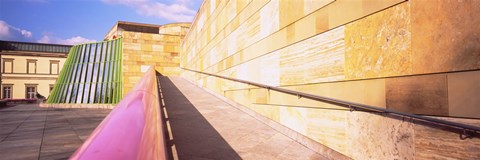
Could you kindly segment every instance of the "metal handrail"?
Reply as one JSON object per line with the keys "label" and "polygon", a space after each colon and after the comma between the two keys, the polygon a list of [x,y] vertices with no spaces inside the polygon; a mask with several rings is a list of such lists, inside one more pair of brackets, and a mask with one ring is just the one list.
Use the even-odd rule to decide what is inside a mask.
{"label": "metal handrail", "polygon": [[476,133],[480,133],[480,127],[475,126],[466,124],[448,121],[435,118],[427,117],[419,115],[401,112],[391,110],[383,108],[367,105],[335,99],[311,94],[292,90],[276,87],[258,83],[243,80],[222,76],[204,72],[189,69],[180,67],[185,70],[203,74],[220,78],[247,84],[280,92],[292,95],[296,95],[300,98],[305,98],[332,104],[348,108],[352,111],[356,111],[359,109],[363,110],[383,113],[400,116],[423,121],[427,122],[431,122],[445,126],[454,129],[461,129],[460,137],[461,139],[472,138],[474,137]]}

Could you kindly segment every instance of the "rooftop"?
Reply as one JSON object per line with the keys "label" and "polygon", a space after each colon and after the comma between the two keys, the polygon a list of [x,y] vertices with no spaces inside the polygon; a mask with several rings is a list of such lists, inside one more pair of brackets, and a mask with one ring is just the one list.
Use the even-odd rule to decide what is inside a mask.
{"label": "rooftop", "polygon": [[36,104],[20,104],[13,106],[9,106],[5,108],[0,108],[0,155],[1,159],[67,159],[86,139],[90,134],[110,111],[109,109],[72,109],[50,108],[41,108]]}
{"label": "rooftop", "polygon": [[0,41],[0,51],[20,51],[39,52],[60,53],[68,54],[69,51],[72,46],[73,45],[50,44],[40,43],[25,42],[9,41],[8,41]]}

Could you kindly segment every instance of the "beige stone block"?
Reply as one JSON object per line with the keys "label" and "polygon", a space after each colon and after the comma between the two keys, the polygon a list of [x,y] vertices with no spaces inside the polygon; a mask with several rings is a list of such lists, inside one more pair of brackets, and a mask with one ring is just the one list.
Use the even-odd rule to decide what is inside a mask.
{"label": "beige stone block", "polygon": [[155,45],[151,45],[152,51],[156,52],[160,52],[164,51],[163,45],[157,45],[153,44]]}
{"label": "beige stone block", "polygon": [[281,107],[280,108],[280,123],[285,126],[293,130],[302,134],[306,135],[307,131],[307,123],[308,119],[307,114],[307,109],[294,107],[283,106]]}
{"label": "beige stone block", "polygon": [[362,0],[363,5],[362,6],[364,13],[373,13],[377,12],[382,9],[384,8],[388,8],[390,6],[401,3],[406,1],[408,0]]}
{"label": "beige stone block", "polygon": [[236,43],[237,43],[236,47],[237,47],[235,51],[238,51],[243,49],[260,40],[260,28],[261,30],[260,23],[260,13],[256,12],[238,27],[236,31],[233,32],[238,32],[238,34],[234,34],[232,35],[236,35]]}
{"label": "beige stone block", "polygon": [[326,9],[322,9],[316,12],[312,13],[312,16],[315,16],[315,30],[316,34],[324,32],[328,30],[329,30],[329,21],[328,10]]}
{"label": "beige stone block", "polygon": [[140,39],[147,40],[152,40],[152,34],[142,33],[140,35]]}
{"label": "beige stone block", "polygon": [[266,43],[267,47],[268,45],[268,50],[271,51],[278,49],[277,47],[284,46],[288,44],[288,33],[286,29],[283,29],[279,31],[274,33],[270,36],[265,38],[267,42]]}
{"label": "beige stone block", "polygon": [[239,22],[243,22],[247,20],[249,17],[255,13],[266,4],[271,0],[251,0],[251,1],[246,7],[239,15],[238,13],[238,20]]}
{"label": "beige stone block", "polygon": [[[385,95],[385,79],[374,79],[376,80],[353,81],[330,83],[323,83],[304,85],[300,85],[285,87],[285,88],[298,91],[316,95],[341,100],[384,108],[385,108],[386,104]],[[309,99],[305,98],[300,98],[297,102],[289,105],[303,105],[311,107],[329,108],[340,109],[347,109],[347,108]]]}
{"label": "beige stone block", "polygon": [[[247,54],[243,54],[243,59],[244,61],[253,59],[263,54],[271,52],[278,48],[279,45],[284,45],[286,42],[286,32],[284,32],[280,31],[273,34],[247,48],[242,52],[245,53],[249,53]],[[276,41],[278,45],[273,45]]]}
{"label": "beige stone block", "polygon": [[153,34],[151,39],[157,41],[163,41],[164,37],[164,35],[157,34]]}
{"label": "beige stone block", "polygon": [[387,108],[393,110],[409,113],[417,114],[434,115],[448,116],[449,112],[447,92],[447,78],[445,74],[437,74],[433,75],[428,75],[404,77],[392,78],[386,79],[386,100]]}
{"label": "beige stone block", "polygon": [[133,41],[134,40],[129,38],[125,38],[121,41],[124,43],[132,43]]}
{"label": "beige stone block", "polygon": [[382,10],[406,0],[387,0],[383,1],[373,0],[338,0],[329,5],[324,9],[328,9],[329,21],[329,25],[331,29],[336,27],[350,22],[360,18]]}
{"label": "beige stone block", "polygon": [[248,0],[243,0],[241,1],[235,1],[236,3],[236,13],[238,14],[251,2]]}
{"label": "beige stone block", "polygon": [[304,15],[307,15],[325,6],[330,3],[334,2],[336,0],[304,0]]}
{"label": "beige stone block", "polygon": [[460,117],[480,118],[480,71],[470,71],[472,72],[467,72],[451,73],[447,74],[448,90],[449,116]]}
{"label": "beige stone block", "polygon": [[304,3],[303,1],[287,0],[280,0],[279,9],[280,7],[280,28],[282,28],[288,25],[304,16]]}
{"label": "beige stone block", "polygon": [[175,52],[174,46],[170,45],[165,45],[163,46],[164,50],[162,51],[167,52]]}
{"label": "beige stone block", "polygon": [[136,43],[124,43],[123,45],[123,49],[126,50],[141,50],[141,45]]}
{"label": "beige stone block", "polygon": [[364,16],[363,13],[362,0],[344,0],[342,1],[336,1],[329,5],[329,6],[324,9],[328,11],[329,28],[331,29],[341,25],[343,25],[347,23],[363,16]]}
{"label": "beige stone block", "polygon": [[126,39],[131,39],[132,35],[132,32],[125,32],[124,30],[123,34],[123,38]]}
{"label": "beige stone block", "polygon": [[407,75],[412,73],[412,59],[411,44],[410,11],[410,7],[409,3],[403,3],[346,25],[345,30],[345,44],[346,50],[345,71],[347,79],[358,79],[384,77],[402,75]]}
{"label": "beige stone block", "polygon": [[222,21],[221,25],[218,26],[222,26],[220,27],[224,28],[222,27],[233,19],[238,15],[237,10],[237,2],[233,1],[229,1],[226,7],[224,7],[228,9],[224,10],[225,12],[226,10],[226,14],[225,19],[222,19]]}
{"label": "beige stone block", "polygon": [[304,39],[308,38],[316,34],[316,16],[311,15],[302,18],[295,22],[295,40],[293,41],[300,41]]}
{"label": "beige stone block", "polygon": [[[302,92],[316,95],[321,96],[332,98],[332,97],[330,93],[332,89],[331,88],[331,84],[329,83],[320,83],[322,84],[302,85],[291,86],[285,87],[281,87],[288,89]],[[306,98],[300,97],[296,97],[298,100],[294,103],[288,105],[294,105],[308,107],[324,108],[337,109],[346,109],[344,108],[339,106],[333,105],[319,101],[315,100],[311,100]]]}
{"label": "beige stone block", "polygon": [[254,98],[253,99],[252,102],[255,103],[267,103],[268,101],[268,90],[266,89],[250,89],[250,97]]}
{"label": "beige stone block", "polygon": [[287,35],[287,43],[292,44],[290,43],[294,43],[296,39],[295,36],[296,29],[295,28],[295,24],[296,23],[292,24],[286,27],[286,30],[285,28]]}
{"label": "beige stone block", "polygon": [[466,0],[462,1],[452,0],[437,1],[433,6],[429,0],[415,0],[411,2],[412,25],[412,54],[412,58],[414,73],[429,73],[480,69],[480,63],[477,62],[480,58],[480,26],[480,18],[480,1],[474,0]]}
{"label": "beige stone block", "polygon": [[231,95],[231,97],[229,99],[234,101],[242,105],[247,107],[251,107],[251,103],[248,96],[249,95],[248,90],[237,90],[235,91],[229,91],[225,92],[225,95]]}
{"label": "beige stone block", "polygon": [[368,80],[364,81],[365,85],[365,89],[363,94],[364,96],[363,104],[369,105],[382,108],[386,108],[386,98],[385,83],[385,79],[375,79],[371,80]]}
{"label": "beige stone block", "polygon": [[252,104],[251,107],[252,105],[251,109],[256,112],[274,121],[279,122],[280,120],[280,114],[281,106],[267,105]]}

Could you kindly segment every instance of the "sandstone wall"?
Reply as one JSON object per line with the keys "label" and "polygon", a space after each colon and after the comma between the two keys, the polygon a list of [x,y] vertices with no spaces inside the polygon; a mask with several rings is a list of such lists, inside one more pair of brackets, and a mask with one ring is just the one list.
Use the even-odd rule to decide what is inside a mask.
{"label": "sandstone wall", "polygon": [[[329,97],[411,113],[426,115],[480,126],[480,97],[480,38],[480,18],[480,1],[470,0],[459,1],[453,0],[436,1],[422,0],[384,0],[380,1],[362,0],[246,0],[236,1],[206,0],[202,6],[190,30],[181,46],[181,67]],[[224,96],[319,143],[353,159],[475,159],[480,157],[480,138],[460,140],[458,134],[423,124],[376,114],[356,111],[352,112],[344,108],[212,77],[183,70],[182,76],[199,85]]]}
{"label": "sandstone wall", "polygon": [[123,89],[123,93],[124,95],[129,92],[142,77],[149,66],[155,66],[155,69],[164,75],[180,75],[180,71],[179,67],[180,61],[180,43],[183,39],[190,25],[189,23],[174,23],[160,26],[158,34],[147,33],[127,31],[122,31],[121,35],[123,38],[123,63],[122,67]]}

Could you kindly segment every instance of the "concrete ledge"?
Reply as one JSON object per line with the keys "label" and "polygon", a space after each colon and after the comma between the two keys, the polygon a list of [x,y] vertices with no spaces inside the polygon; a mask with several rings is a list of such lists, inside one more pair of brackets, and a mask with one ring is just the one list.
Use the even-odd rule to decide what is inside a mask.
{"label": "concrete ledge", "polygon": [[113,109],[117,106],[116,105],[110,104],[54,104],[40,103],[39,106],[43,108],[84,108],[101,109]]}
{"label": "concrete ledge", "polygon": [[344,155],[320,143],[316,142],[316,141],[285,126],[262,115],[240,104],[228,99],[222,95],[203,87],[196,84],[188,80],[187,81],[216,97],[222,100],[240,110],[248,114],[258,120],[274,129],[288,137],[303,145],[311,150],[316,152],[319,154],[324,156],[329,159],[342,160],[350,160],[351,158]]}

